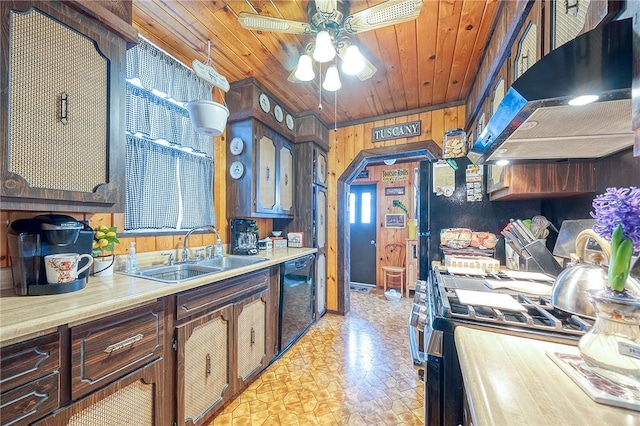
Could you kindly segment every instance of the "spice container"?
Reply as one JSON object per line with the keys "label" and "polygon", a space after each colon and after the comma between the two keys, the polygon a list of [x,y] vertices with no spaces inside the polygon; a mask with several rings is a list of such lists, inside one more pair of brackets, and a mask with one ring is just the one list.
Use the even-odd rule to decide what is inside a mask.
{"label": "spice container", "polygon": [[452,129],[445,132],[443,139],[443,146],[442,144],[443,152],[442,157],[443,159],[458,158],[466,156],[467,152],[467,140],[466,133],[461,129]]}

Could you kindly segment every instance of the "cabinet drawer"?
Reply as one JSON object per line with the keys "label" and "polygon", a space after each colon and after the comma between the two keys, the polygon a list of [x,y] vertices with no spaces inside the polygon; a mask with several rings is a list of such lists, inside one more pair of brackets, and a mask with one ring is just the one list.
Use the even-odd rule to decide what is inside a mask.
{"label": "cabinet drawer", "polygon": [[18,424],[25,424],[42,417],[53,411],[59,407],[59,372],[55,372],[0,395],[2,402],[0,412],[0,418],[3,425]]}
{"label": "cabinet drawer", "polygon": [[204,311],[216,308],[245,296],[267,288],[269,281],[268,269],[263,269],[245,275],[214,283],[208,286],[183,293],[177,296],[176,318],[180,320]]}
{"label": "cabinet drawer", "polygon": [[58,332],[49,335],[37,338],[2,349],[2,355],[0,361],[0,392],[2,393],[59,369],[60,363],[60,351],[59,334]]}
{"label": "cabinet drawer", "polygon": [[73,400],[116,379],[141,365],[161,356],[164,338],[164,302],[159,302],[127,311],[85,324],[71,329],[72,349],[72,369],[71,390]]}

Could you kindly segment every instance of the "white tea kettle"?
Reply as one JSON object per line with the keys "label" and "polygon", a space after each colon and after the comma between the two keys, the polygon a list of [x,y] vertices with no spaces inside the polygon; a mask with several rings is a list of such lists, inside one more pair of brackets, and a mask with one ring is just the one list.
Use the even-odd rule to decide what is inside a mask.
{"label": "white tea kettle", "polygon": [[[595,319],[595,310],[588,298],[587,290],[594,289],[603,289],[608,285],[607,269],[600,264],[603,260],[608,261],[610,254],[610,244],[592,230],[588,229],[579,233],[576,239],[576,257],[572,256],[572,262],[576,262],[574,266],[570,266],[559,274],[553,284],[551,294],[551,304],[558,309],[574,314]],[[592,254],[587,263],[580,262],[580,255],[584,256],[586,244],[589,239],[595,240],[600,246],[602,250],[602,255]],[[630,292],[640,295],[640,282],[633,277],[629,276],[625,285]]]}

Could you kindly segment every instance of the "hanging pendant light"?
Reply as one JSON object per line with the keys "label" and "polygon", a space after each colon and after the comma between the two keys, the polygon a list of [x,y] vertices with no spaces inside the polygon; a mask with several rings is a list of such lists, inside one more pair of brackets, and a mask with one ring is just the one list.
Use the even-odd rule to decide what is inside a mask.
{"label": "hanging pendant light", "polygon": [[323,63],[331,61],[335,57],[336,53],[331,37],[327,31],[324,30],[317,33],[315,47],[313,53],[313,58],[318,62]]}
{"label": "hanging pendant light", "polygon": [[324,82],[322,86],[325,90],[330,91],[336,91],[341,88],[341,84],[337,67],[335,65],[331,65],[327,70],[326,75]]}
{"label": "hanging pendant light", "polygon": [[356,45],[350,45],[346,50],[345,56],[343,61],[342,68],[343,72],[350,75],[355,75],[359,73],[365,67],[365,63],[359,49]]}
{"label": "hanging pendant light", "polygon": [[312,61],[310,56],[304,54],[300,56],[298,64],[294,76],[300,81],[310,81],[315,78],[315,74],[313,70]]}

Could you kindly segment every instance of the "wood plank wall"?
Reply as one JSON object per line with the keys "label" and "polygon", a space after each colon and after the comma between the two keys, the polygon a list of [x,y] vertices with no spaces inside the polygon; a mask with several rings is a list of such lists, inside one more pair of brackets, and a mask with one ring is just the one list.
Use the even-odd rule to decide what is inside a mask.
{"label": "wood plank wall", "polygon": [[[337,263],[337,244],[338,240],[337,225],[337,202],[338,196],[336,192],[338,179],[360,151],[385,146],[392,146],[428,140],[432,140],[441,147],[444,131],[454,128],[464,128],[465,122],[465,107],[462,105],[434,110],[394,118],[363,123],[345,127],[329,132],[330,139],[329,143],[328,164],[329,177],[328,182],[328,215],[327,222],[329,233],[328,237],[327,264],[327,309],[337,311],[338,307]],[[416,120],[421,120],[421,135],[409,138],[404,138],[372,143],[372,129],[378,127],[409,122]]]}

